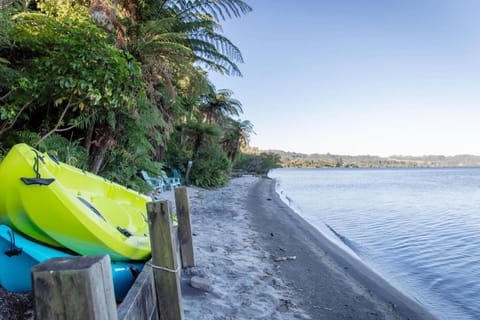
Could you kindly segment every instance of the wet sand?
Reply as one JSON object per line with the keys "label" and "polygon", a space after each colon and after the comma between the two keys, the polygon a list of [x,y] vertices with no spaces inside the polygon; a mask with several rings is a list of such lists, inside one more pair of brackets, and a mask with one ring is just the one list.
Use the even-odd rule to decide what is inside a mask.
{"label": "wet sand", "polygon": [[260,179],[251,189],[247,199],[253,227],[258,233],[264,248],[273,256],[296,256],[296,260],[277,263],[279,267],[281,277],[296,291],[296,297],[301,300],[299,307],[303,308],[313,319],[436,319],[419,304],[401,293],[355,258],[351,257],[327,239],[323,235],[284,204],[274,190],[274,181],[266,179]]}

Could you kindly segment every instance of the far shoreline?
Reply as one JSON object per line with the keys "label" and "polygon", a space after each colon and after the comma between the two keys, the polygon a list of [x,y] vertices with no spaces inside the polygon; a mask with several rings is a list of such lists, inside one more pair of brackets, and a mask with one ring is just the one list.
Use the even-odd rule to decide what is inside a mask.
{"label": "far shoreline", "polygon": [[282,201],[279,194],[275,190],[275,180],[265,178],[260,180],[250,189],[247,207],[251,213],[254,229],[262,235],[262,245],[274,256],[284,255],[288,256],[295,255],[297,261],[289,263],[277,263],[286,281],[291,282],[303,302],[301,306],[313,317],[319,312],[328,319],[342,319],[346,318],[369,319],[437,319],[422,305],[393,286],[358,259],[350,255],[331,241],[317,229],[308,223]]}
{"label": "far shoreline", "polygon": [[361,155],[330,154],[330,153],[323,154],[315,153],[310,154],[279,150],[261,150],[252,146],[251,150],[255,153],[261,152],[273,154],[279,157],[282,167],[286,168],[290,167],[303,168],[400,168],[417,168],[466,167],[480,167],[480,155],[467,154],[447,155],[397,155],[382,156],[365,154]]}

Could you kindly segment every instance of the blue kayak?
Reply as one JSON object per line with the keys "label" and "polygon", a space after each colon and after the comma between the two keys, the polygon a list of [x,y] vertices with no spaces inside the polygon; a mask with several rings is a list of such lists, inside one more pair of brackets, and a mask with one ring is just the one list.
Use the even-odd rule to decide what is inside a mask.
{"label": "blue kayak", "polygon": [[[26,238],[6,225],[0,224],[0,284],[5,290],[13,292],[27,292],[32,290],[31,275],[31,268],[35,265],[51,258],[64,257],[70,257],[74,255],[44,245]],[[111,264],[115,295],[117,301],[122,301],[135,279],[142,269],[145,263],[140,262],[123,262],[112,262]]]}

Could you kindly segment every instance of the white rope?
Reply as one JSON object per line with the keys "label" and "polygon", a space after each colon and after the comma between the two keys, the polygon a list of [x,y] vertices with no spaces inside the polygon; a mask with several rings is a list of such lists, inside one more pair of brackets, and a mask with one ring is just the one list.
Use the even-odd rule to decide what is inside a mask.
{"label": "white rope", "polygon": [[180,270],[181,266],[179,264],[176,269],[171,269],[164,267],[155,265],[151,262],[149,261],[148,263],[152,268],[168,272],[172,273],[176,273]]}

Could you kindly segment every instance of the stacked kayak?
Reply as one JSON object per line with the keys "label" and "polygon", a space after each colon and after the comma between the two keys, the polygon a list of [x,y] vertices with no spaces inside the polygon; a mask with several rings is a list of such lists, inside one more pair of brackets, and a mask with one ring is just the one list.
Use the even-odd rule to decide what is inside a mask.
{"label": "stacked kayak", "polygon": [[[51,258],[72,256],[71,254],[58,250],[28,239],[4,225],[0,225],[0,284],[4,289],[14,292],[26,292],[32,290],[31,277],[31,268],[35,265]],[[143,264],[138,262],[112,262],[112,275],[114,286],[115,296],[118,301],[122,301],[136,277],[143,267]]]}
{"label": "stacked kayak", "polygon": [[147,197],[103,178],[58,161],[53,155],[42,153],[25,144],[16,144],[9,152],[0,165],[0,221],[15,230],[41,243],[54,247],[67,249],[81,255],[108,254],[113,261],[147,260],[151,253],[146,209]]}

